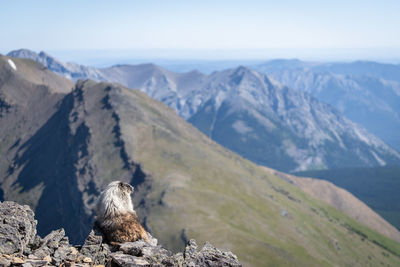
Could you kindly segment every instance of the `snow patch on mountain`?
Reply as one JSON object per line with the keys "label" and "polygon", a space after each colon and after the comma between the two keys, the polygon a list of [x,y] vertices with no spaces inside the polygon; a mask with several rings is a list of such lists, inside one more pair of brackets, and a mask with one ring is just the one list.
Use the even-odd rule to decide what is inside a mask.
{"label": "snow patch on mountain", "polygon": [[252,128],[248,126],[247,126],[245,122],[241,120],[237,120],[232,126],[237,132],[242,134],[246,134],[250,132],[252,132]]}
{"label": "snow patch on mountain", "polygon": [[386,164],[386,162],[382,159],[373,151],[372,152],[372,153],[374,157],[381,166],[385,166]]}
{"label": "snow patch on mountain", "polygon": [[16,72],[17,68],[14,62],[10,59],[8,59],[8,62],[11,67],[12,67]]}

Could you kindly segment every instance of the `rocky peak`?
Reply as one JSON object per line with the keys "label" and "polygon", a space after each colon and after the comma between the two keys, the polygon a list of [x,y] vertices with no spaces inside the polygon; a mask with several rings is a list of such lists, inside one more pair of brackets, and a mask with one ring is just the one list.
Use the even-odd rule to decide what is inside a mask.
{"label": "rocky peak", "polygon": [[7,56],[12,57],[24,58],[34,60],[36,61],[38,59],[39,55],[35,52],[31,50],[27,49],[17,49],[19,50],[14,50],[8,53]]}
{"label": "rocky peak", "polygon": [[229,75],[229,79],[235,84],[240,84],[240,81],[245,77],[250,78],[253,76],[257,76],[257,73],[244,66],[239,66],[239,67],[228,70],[225,72]]}
{"label": "rocky peak", "polygon": [[253,71],[246,67],[242,65],[241,65],[237,67],[232,69],[231,72],[235,75],[243,76],[244,75],[252,73]]}
{"label": "rocky peak", "polygon": [[214,247],[208,241],[199,251],[195,240],[189,240],[183,253],[174,253],[157,244],[158,240],[152,237],[149,243],[142,240],[131,242],[122,243],[115,246],[103,242],[103,237],[95,226],[82,246],[71,245],[63,229],[55,230],[43,238],[36,235],[36,226],[37,222],[34,218],[34,212],[27,206],[22,206],[14,202],[0,202],[0,213],[2,220],[0,224],[0,266],[77,266],[91,266],[95,265],[120,266],[241,266],[236,256],[230,252],[224,252]]}

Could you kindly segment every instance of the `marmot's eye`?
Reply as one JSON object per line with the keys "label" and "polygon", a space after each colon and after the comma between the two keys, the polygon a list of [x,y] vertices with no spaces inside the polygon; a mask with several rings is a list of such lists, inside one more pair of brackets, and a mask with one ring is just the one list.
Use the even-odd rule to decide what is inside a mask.
{"label": "marmot's eye", "polygon": [[127,190],[131,192],[133,192],[133,186],[131,186],[131,185],[126,183],[125,185]]}

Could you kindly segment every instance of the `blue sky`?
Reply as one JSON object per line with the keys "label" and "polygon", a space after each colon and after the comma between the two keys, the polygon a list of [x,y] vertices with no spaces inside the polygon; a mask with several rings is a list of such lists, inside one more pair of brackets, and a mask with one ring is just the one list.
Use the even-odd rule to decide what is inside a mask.
{"label": "blue sky", "polygon": [[304,0],[258,1],[254,0],[240,1],[231,0],[173,1],[73,1],[27,1],[16,0],[2,2],[0,21],[0,31],[2,38],[0,45],[0,53],[23,47],[35,50],[56,51],[110,50],[117,51],[142,51],[145,56],[158,56],[166,54],[190,58],[202,57],[241,58],[254,58],[271,55],[285,57],[342,56],[340,57],[400,58],[400,1],[384,0],[346,0],[326,1]]}

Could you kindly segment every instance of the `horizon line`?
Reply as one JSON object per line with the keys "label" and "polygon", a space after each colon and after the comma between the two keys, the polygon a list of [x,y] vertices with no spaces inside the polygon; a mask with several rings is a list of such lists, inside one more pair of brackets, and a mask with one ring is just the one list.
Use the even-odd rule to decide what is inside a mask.
{"label": "horizon line", "polygon": [[296,60],[312,62],[345,62],[370,61],[383,63],[400,64],[400,48],[382,48],[376,47],[374,48],[259,48],[255,49],[237,48],[232,48],[224,49],[218,48],[212,49],[205,48],[203,49],[193,48],[113,48],[101,49],[97,48],[91,49],[87,48],[63,49],[42,49],[20,48],[14,49],[4,52],[4,50],[0,52],[1,54],[6,55],[10,52],[15,50],[26,49],[38,53],[43,51],[58,59],[68,62],[76,62],[80,64],[89,64],[83,62],[94,61],[114,61],[123,60],[122,64],[131,61],[195,61],[199,62],[222,61],[267,61],[279,59],[290,60]]}

